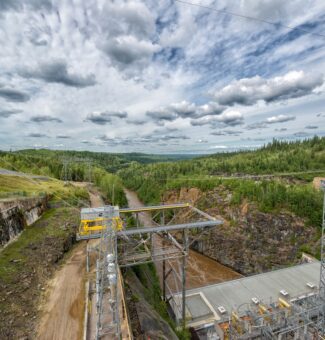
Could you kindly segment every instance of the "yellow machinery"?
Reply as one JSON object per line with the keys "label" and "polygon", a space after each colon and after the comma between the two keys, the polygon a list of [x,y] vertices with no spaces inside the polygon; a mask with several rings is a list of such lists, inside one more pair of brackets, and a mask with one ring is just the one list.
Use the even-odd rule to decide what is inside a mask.
{"label": "yellow machinery", "polygon": [[95,208],[85,208],[81,209],[81,220],[79,230],[77,236],[77,240],[88,236],[92,238],[99,235],[103,230],[109,227],[116,231],[119,231],[123,229],[123,223],[120,217],[120,213],[124,213],[137,214],[137,213],[171,209],[184,208],[190,207],[189,203],[180,203],[176,204],[168,205],[153,206],[134,208],[123,208],[121,209],[117,206],[107,206]]}
{"label": "yellow machinery", "polygon": [[278,299],[279,303],[279,307],[282,308],[290,309],[291,308],[291,304],[282,298],[280,298]]}
{"label": "yellow machinery", "polygon": [[79,230],[79,235],[83,235],[81,236],[88,235],[94,233],[98,233],[107,228],[107,225],[111,224],[112,229],[116,231],[122,230],[123,226],[122,220],[118,217],[114,217],[110,218],[98,218],[89,220],[85,219],[86,220],[81,220]]}
{"label": "yellow machinery", "polygon": [[77,237],[80,236],[86,236],[94,234],[100,234],[104,230],[108,228],[117,231],[121,230],[123,227],[122,221],[119,215],[119,208],[116,206],[103,206],[105,207],[93,208],[83,208],[81,211],[81,220],[79,230]]}
{"label": "yellow machinery", "polygon": [[243,321],[235,311],[233,311],[231,315],[232,324],[233,324],[236,330],[240,335],[244,333],[243,330]]}

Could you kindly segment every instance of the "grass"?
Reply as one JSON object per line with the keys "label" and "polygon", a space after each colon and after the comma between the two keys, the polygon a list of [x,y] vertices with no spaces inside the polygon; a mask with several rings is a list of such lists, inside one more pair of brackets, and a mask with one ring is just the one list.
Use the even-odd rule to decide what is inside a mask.
{"label": "grass", "polygon": [[58,238],[68,236],[66,235],[70,232],[59,227],[64,221],[71,220],[71,215],[77,224],[78,220],[76,213],[70,208],[60,208],[56,209],[51,209],[45,212],[37,222],[26,228],[16,240],[6,246],[0,253],[0,279],[8,283],[12,282],[15,278],[16,275],[29,261],[28,251],[33,244],[40,244],[46,237],[56,237]]}
{"label": "grass", "polygon": [[[15,275],[28,261],[28,255],[26,255],[29,251],[30,244],[39,244],[47,237],[65,237],[68,232],[60,227],[60,223],[71,220],[71,215],[73,218],[77,215],[72,208],[48,209],[37,222],[30,226],[25,228],[19,237],[14,241],[6,246],[0,253],[0,278],[6,281],[10,281]],[[76,206],[80,205],[80,200],[89,201],[89,195],[86,189],[74,186],[55,179],[49,178],[48,180],[40,179],[35,179],[31,180],[24,177],[16,176],[0,175],[0,198],[37,197],[47,195],[51,198],[51,203],[62,202],[68,202],[69,205]]]}
{"label": "grass", "polygon": [[76,187],[71,184],[66,184],[62,181],[51,178],[47,180],[42,179],[29,179],[25,177],[16,176],[0,175],[0,198],[5,198],[34,197],[46,195],[46,194],[52,196],[54,200],[68,200],[70,204],[73,204],[73,201],[77,202],[79,200],[89,200],[88,192],[84,188]]}

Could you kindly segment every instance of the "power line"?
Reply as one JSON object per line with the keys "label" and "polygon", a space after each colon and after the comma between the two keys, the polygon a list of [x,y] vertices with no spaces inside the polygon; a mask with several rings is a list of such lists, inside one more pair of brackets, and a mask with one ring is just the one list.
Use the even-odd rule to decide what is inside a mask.
{"label": "power line", "polygon": [[[230,176],[220,175],[204,175],[200,177],[180,177],[176,178],[168,177],[164,178],[160,177],[156,178],[151,178],[157,182],[166,182],[168,185],[168,181],[173,182],[180,181],[178,182],[195,181],[211,181],[216,180],[214,181],[221,180],[253,180],[257,178],[261,179],[265,178],[267,179],[271,178],[286,177],[303,174],[313,174],[324,173],[325,169],[321,170],[312,170],[293,172],[282,173],[268,174],[245,174],[242,176],[234,176],[228,175]],[[190,176],[195,176],[194,174]]]}
{"label": "power line", "polygon": [[189,2],[182,0],[174,0],[174,2],[176,2],[201,8],[210,10],[215,12],[227,14],[238,17],[260,22],[279,27],[281,27],[285,28],[289,30],[294,30],[303,32],[309,34],[325,38],[324,34],[312,32],[298,27],[294,27],[279,23],[274,22],[264,19],[254,17],[241,14],[226,10],[221,9],[217,9],[214,7],[209,6],[196,3]]}
{"label": "power line", "polygon": [[[44,161],[44,157],[36,156],[32,156],[26,155],[18,151],[14,153],[24,157],[27,162],[31,165],[34,166],[34,164],[30,161],[28,160],[30,159],[34,160],[34,158],[37,158]],[[85,202],[76,196],[75,194],[71,193],[70,192],[71,199],[75,200],[78,205],[80,202],[84,204]],[[77,175],[74,176],[82,182],[81,178]],[[12,164],[10,165],[14,168],[12,163],[7,162],[7,164]],[[61,198],[62,201],[66,203],[68,203],[65,201]],[[87,207],[91,207],[87,204],[86,205]],[[5,161],[3,158],[1,160]],[[57,198],[59,198],[58,195]],[[17,172],[17,169],[16,170]]]}
{"label": "power line", "polygon": [[[53,191],[52,195],[57,198],[59,199],[66,204],[71,208],[79,212],[81,210],[75,207],[65,200],[60,196],[54,192]],[[42,187],[42,185],[28,175],[22,172],[20,172],[22,177],[26,179],[34,184],[39,186]],[[19,170],[11,163],[3,159],[0,160],[6,163],[12,167],[15,171],[19,172]],[[79,200],[74,194],[73,196],[77,199]]]}

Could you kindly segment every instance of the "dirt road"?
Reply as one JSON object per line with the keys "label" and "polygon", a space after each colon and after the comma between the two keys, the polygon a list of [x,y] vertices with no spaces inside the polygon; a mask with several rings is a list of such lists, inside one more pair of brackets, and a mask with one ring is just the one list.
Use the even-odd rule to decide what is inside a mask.
{"label": "dirt road", "polygon": [[[49,285],[44,304],[42,308],[43,312],[38,332],[38,338],[44,340],[78,340],[83,338],[83,328],[85,301],[85,282],[86,242],[81,242],[71,252],[68,258],[60,270],[58,270]],[[91,189],[89,193],[92,207],[101,206],[103,203],[100,196],[95,190]]]}
{"label": "dirt road", "polygon": [[[191,289],[215,283],[218,283],[242,277],[240,274],[225,266],[197,252],[190,250],[189,255],[187,258],[187,265],[186,288]],[[136,207],[143,206],[136,193],[126,189],[125,192],[128,202],[129,207]],[[140,221],[144,226],[153,225],[151,217],[149,213],[141,213],[139,216]],[[162,267],[161,263],[157,263],[156,266],[161,280],[162,275]],[[168,285],[175,289],[174,285],[171,281]],[[175,263],[172,264],[174,267]],[[166,271],[168,271],[167,267]]]}

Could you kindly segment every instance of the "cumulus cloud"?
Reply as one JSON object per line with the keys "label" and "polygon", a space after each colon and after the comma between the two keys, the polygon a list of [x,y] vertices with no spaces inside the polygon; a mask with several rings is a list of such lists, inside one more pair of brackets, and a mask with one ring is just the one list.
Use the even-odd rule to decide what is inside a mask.
{"label": "cumulus cloud", "polygon": [[134,119],[128,119],[125,121],[129,124],[136,125],[144,125],[147,121],[144,119],[136,119],[132,118]]}
{"label": "cumulus cloud", "polygon": [[48,135],[41,133],[30,133],[26,136],[29,137],[36,138],[49,137]]}
{"label": "cumulus cloud", "polygon": [[[263,121],[259,122],[255,122],[247,125],[246,126],[245,128],[248,130],[260,129],[264,129],[268,127],[271,124],[282,123],[295,120],[296,118],[295,116],[291,115],[285,115],[279,114],[281,115],[273,116],[269,117]],[[275,129],[275,131],[284,131],[286,130],[280,129]]]}
{"label": "cumulus cloud", "polygon": [[305,126],[305,129],[318,129],[318,126],[314,125],[309,125]]}
{"label": "cumulus cloud", "polygon": [[0,118],[7,118],[13,115],[15,115],[22,112],[22,110],[14,109],[0,109]]}
{"label": "cumulus cloud", "polygon": [[282,132],[288,131],[287,130],[287,128],[278,128],[273,131]]}
{"label": "cumulus cloud", "polygon": [[225,111],[227,112],[223,112],[220,116],[219,115],[216,119],[221,122],[227,125],[233,126],[240,125],[243,123],[244,118],[241,112],[237,111]]}
{"label": "cumulus cloud", "polygon": [[214,149],[228,149],[228,146],[224,145],[214,145],[216,146],[212,146],[209,148]]}
{"label": "cumulus cloud", "polygon": [[156,110],[146,112],[146,115],[154,120],[159,122],[164,121],[173,121],[179,118],[184,118],[198,119],[203,117],[210,116],[221,115],[225,108],[225,107],[213,102],[208,103],[203,105],[196,105],[187,101],[182,101],[177,103],[173,103],[168,106],[160,108]]}
{"label": "cumulus cloud", "polygon": [[218,131],[215,131],[210,133],[211,135],[218,136],[238,136],[243,133],[241,132],[243,131],[235,130],[222,130]]}
{"label": "cumulus cloud", "polygon": [[282,123],[290,121],[295,120],[296,117],[295,116],[281,115],[276,115],[278,116],[273,116],[266,119],[265,123],[267,124]]}
{"label": "cumulus cloud", "polygon": [[189,136],[182,134],[177,134],[173,133],[178,129],[169,129],[167,128],[160,131],[156,130],[151,133],[140,136],[120,137],[113,137],[106,135],[102,135],[98,137],[98,140],[108,145],[114,146],[123,145],[143,145],[155,143],[168,142],[177,142],[181,141],[190,140]]}
{"label": "cumulus cloud", "polygon": [[236,104],[247,105],[254,105],[259,101],[263,101],[267,103],[301,97],[308,95],[316,88],[322,85],[324,81],[322,75],[318,74],[307,74],[303,71],[291,71],[284,75],[268,79],[257,76],[250,78],[244,78],[233,82],[215,93],[216,100],[222,105],[232,106]]}
{"label": "cumulus cloud", "polygon": [[135,37],[131,36],[120,36],[106,42],[106,43],[103,47],[103,49],[110,57],[112,61],[119,65],[128,65],[136,63],[144,63],[151,57],[154,52],[158,51],[159,46],[149,41],[138,41]]}
{"label": "cumulus cloud", "polygon": [[113,118],[118,118],[123,119],[127,118],[128,114],[126,112],[122,111],[109,111],[99,112],[95,111],[87,115],[85,121],[89,121],[95,124],[101,125],[109,123],[111,123]]}
{"label": "cumulus cloud", "polygon": [[67,135],[57,135],[56,138],[59,139],[71,139],[71,136]]}
{"label": "cumulus cloud", "polygon": [[30,118],[30,121],[35,123],[52,122],[62,123],[63,121],[60,119],[52,116],[46,115],[37,115],[39,116],[34,116]]}
{"label": "cumulus cloud", "polygon": [[[133,76],[146,67],[152,58],[153,54],[159,51],[160,47],[156,38],[153,42],[153,38],[155,31],[155,18],[153,12],[149,10],[147,6],[141,2],[106,2],[102,9],[98,20],[101,33],[101,38],[98,43],[99,48],[108,56],[110,61],[113,66],[126,73]],[[110,18],[108,22],[107,17]]]}
{"label": "cumulus cloud", "polygon": [[181,101],[183,102],[175,103],[170,105],[169,110],[173,111],[178,117],[186,118],[195,115],[197,110],[196,106],[194,103],[190,103],[186,101]]}
{"label": "cumulus cloud", "polygon": [[8,101],[13,102],[26,102],[30,100],[30,97],[28,93],[21,91],[9,88],[5,88],[0,86],[0,96]]}
{"label": "cumulus cloud", "polygon": [[230,111],[226,111],[221,114],[217,116],[207,116],[199,119],[193,120],[191,120],[191,125],[194,126],[198,126],[209,125],[213,128],[215,128],[221,125],[222,126],[235,126],[243,124],[244,118],[241,112],[232,110]]}
{"label": "cumulus cloud", "polygon": [[[89,147],[81,140],[88,139],[95,143],[92,137],[105,133],[121,137],[99,142],[98,149],[109,151],[139,151],[176,152],[192,150],[208,150],[197,139],[213,139],[209,132],[227,129],[242,130],[243,117],[227,117],[227,112],[242,102],[245,106],[259,102],[270,105],[259,105],[259,110],[243,113],[248,123],[266,127],[263,136],[269,140],[275,135],[274,127],[286,126],[288,133],[276,133],[289,138],[295,131],[318,132],[318,130],[305,129],[305,125],[320,123],[323,116],[315,117],[317,113],[323,112],[324,87],[313,87],[322,81],[321,76],[314,76],[310,72],[325,69],[323,41],[298,31],[293,32],[247,22],[244,26],[238,18],[219,16],[210,11],[203,11],[168,1],[155,4],[151,1],[111,1],[93,0],[86,2],[39,0],[0,0],[0,14],[1,24],[0,44],[6,48],[0,49],[0,104],[3,109],[21,109],[27,114],[2,114],[11,118],[1,118],[1,134],[20,126],[32,116],[49,115],[63,120],[65,124],[45,123],[51,130],[39,129],[39,122],[30,122],[24,136],[10,131],[2,141],[4,146],[11,144],[23,145],[32,143],[24,138],[30,131],[48,134],[57,144],[65,141],[58,136],[73,136],[68,141],[71,148]],[[239,2],[243,12],[252,12],[261,17],[265,12],[294,26],[305,25],[316,32],[322,29],[325,2],[319,1],[312,4],[297,0],[300,6],[277,0],[275,5],[269,1],[246,0]],[[265,123],[266,117],[299,112],[299,119],[276,125]],[[272,105],[283,99],[300,97],[310,92],[318,95],[310,97],[300,106],[303,101],[294,101],[296,111],[286,103],[272,111]],[[125,119],[101,114],[105,110],[125,110],[129,113]],[[221,0],[220,7],[233,11],[236,3]],[[177,126],[179,131],[160,130],[152,133],[159,127]],[[222,95],[220,103],[208,93],[220,89],[215,95]],[[303,65],[303,76],[298,72],[286,77],[293,70],[301,70]],[[240,144],[240,137],[229,134]],[[114,123],[114,130],[102,128],[107,127]],[[173,148],[172,145],[185,145],[181,148]],[[80,124],[85,118],[89,123]],[[262,132],[254,130],[256,135]]]}
{"label": "cumulus cloud", "polygon": [[254,123],[253,123],[246,125],[246,129],[248,130],[261,129],[267,128],[267,124],[264,122],[256,122]]}
{"label": "cumulus cloud", "polygon": [[42,63],[35,68],[21,71],[20,75],[27,78],[39,79],[49,83],[59,83],[68,86],[79,88],[81,88],[95,85],[96,83],[95,77],[93,74],[84,76],[69,72],[66,62],[61,60],[57,60],[50,63]]}
{"label": "cumulus cloud", "polygon": [[155,110],[146,112],[146,115],[151,118],[155,121],[172,121],[177,119],[178,117],[178,116],[175,112],[171,111],[166,108],[162,108]]}

